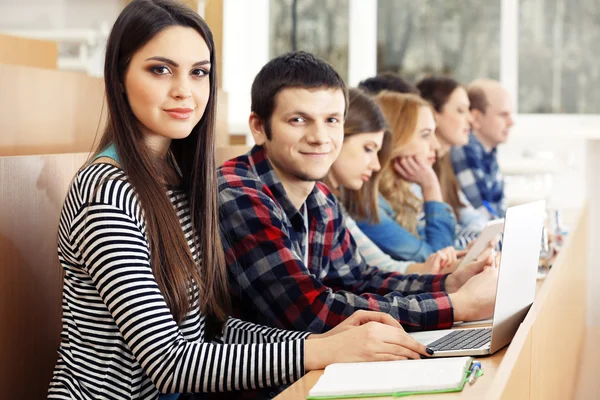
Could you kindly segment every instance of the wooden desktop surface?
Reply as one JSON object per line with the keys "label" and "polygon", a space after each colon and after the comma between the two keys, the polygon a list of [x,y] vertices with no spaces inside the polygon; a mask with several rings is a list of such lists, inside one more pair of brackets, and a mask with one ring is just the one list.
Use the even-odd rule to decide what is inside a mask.
{"label": "wooden desktop surface", "polygon": [[[489,386],[503,358],[507,348],[505,347],[491,356],[483,357],[478,357],[476,360],[481,362],[484,375],[478,378],[474,384],[466,384],[462,392],[449,393],[444,394],[445,398],[452,399],[465,398],[466,394],[470,398],[481,398]],[[323,370],[317,370],[308,373],[292,386],[275,398],[278,400],[292,400],[305,399],[312,388],[323,373]],[[430,395],[418,395],[403,397],[408,399],[413,398],[417,398],[421,400],[437,399],[441,398],[439,394],[434,394]],[[480,324],[482,325],[457,326],[456,329],[463,329],[492,326],[490,324]],[[539,294],[539,290],[544,281],[541,280],[537,282],[537,291]],[[378,397],[378,399],[393,399],[393,397]]]}
{"label": "wooden desktop surface", "polygon": [[[473,385],[466,384],[462,392],[448,393],[443,395],[445,399],[459,399],[470,398],[485,399],[484,395],[492,380],[506,352],[506,347],[500,351],[489,357],[479,357],[477,360],[481,362],[484,375],[478,378]],[[316,383],[319,377],[323,374],[323,370],[310,372],[292,386],[276,397],[276,400],[291,400],[306,399],[309,391]],[[418,395],[402,397],[408,399],[431,400],[440,398],[440,394],[433,394],[431,395]],[[393,399],[393,397],[378,397],[378,399]]]}
{"label": "wooden desktop surface", "polygon": [[[409,396],[405,398],[424,400],[435,399],[511,399],[550,399],[563,400],[573,397],[580,361],[582,345],[586,330],[585,317],[587,305],[587,263],[589,228],[588,219],[589,213],[586,206],[581,213],[575,228],[568,237],[563,248],[546,279],[538,282],[535,301],[525,319],[521,324],[510,345],[491,356],[476,358],[481,361],[484,374],[472,385],[466,384],[462,392],[442,394]],[[305,399],[324,371],[320,370],[310,372],[279,395],[276,400],[292,400]],[[378,397],[382,399],[391,399],[391,397]]]}

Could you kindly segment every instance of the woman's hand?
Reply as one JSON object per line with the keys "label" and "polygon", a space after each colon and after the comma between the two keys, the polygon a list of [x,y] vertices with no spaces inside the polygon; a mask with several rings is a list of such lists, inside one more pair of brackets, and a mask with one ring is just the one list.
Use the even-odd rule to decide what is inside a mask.
{"label": "woman's hand", "polygon": [[416,156],[397,157],[393,162],[394,170],[406,181],[418,184],[422,188],[423,194],[424,201],[436,201],[443,202],[439,181],[432,167],[423,160]]}
{"label": "woman's hand", "polygon": [[385,361],[411,359],[417,359],[428,356],[433,353],[406,333],[402,327],[397,327],[382,323],[372,321],[356,326],[351,326],[339,333],[326,337],[321,336],[305,342],[305,370],[321,369],[332,363],[376,361]]}
{"label": "woman's hand", "polygon": [[479,274],[492,265],[492,258],[489,253],[486,257],[481,257],[477,260],[465,265],[448,276],[445,283],[445,291],[448,293],[455,293],[468,281],[473,277]]}
{"label": "woman's hand", "polygon": [[399,322],[389,315],[381,312],[362,310],[356,311],[349,317],[328,332],[318,335],[312,335],[308,338],[323,338],[332,336],[345,331],[349,329],[363,325],[369,322],[376,322],[398,328],[403,329]]}
{"label": "woman's hand", "polygon": [[456,251],[453,247],[450,246],[430,255],[424,263],[416,263],[409,266],[407,270],[407,274],[442,274],[451,273],[455,271],[460,262],[457,258],[461,255],[460,251]]}

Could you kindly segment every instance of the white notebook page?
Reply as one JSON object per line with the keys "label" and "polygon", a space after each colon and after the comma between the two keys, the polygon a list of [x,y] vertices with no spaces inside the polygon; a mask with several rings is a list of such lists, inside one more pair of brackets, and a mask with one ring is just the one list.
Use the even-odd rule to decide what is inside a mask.
{"label": "white notebook page", "polygon": [[379,362],[350,363],[333,364],[327,367],[315,386],[309,391],[309,396],[321,397],[369,394],[388,394],[396,392],[414,392],[454,389],[459,387],[462,383],[467,369],[471,362],[471,357],[458,357],[454,358],[444,358]]}

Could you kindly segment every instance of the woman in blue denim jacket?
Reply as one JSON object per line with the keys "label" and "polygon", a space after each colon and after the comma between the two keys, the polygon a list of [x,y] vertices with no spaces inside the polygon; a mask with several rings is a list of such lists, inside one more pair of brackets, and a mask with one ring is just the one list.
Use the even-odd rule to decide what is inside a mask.
{"label": "woman in blue denim jacket", "polygon": [[392,134],[391,147],[392,158],[382,167],[380,184],[379,209],[380,222],[375,224],[365,221],[357,221],[360,228],[370,239],[393,258],[399,260],[425,261],[429,255],[439,250],[453,246],[455,238],[456,220],[450,206],[443,202],[439,181],[432,167],[436,159],[436,151],[440,146],[435,135],[435,122],[432,110],[429,104],[416,95],[387,92],[382,92],[375,99],[385,116]]}

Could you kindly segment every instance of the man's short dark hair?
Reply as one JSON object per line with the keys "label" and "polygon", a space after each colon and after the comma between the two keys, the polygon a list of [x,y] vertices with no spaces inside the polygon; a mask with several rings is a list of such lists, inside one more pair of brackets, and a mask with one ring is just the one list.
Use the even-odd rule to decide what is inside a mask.
{"label": "man's short dark hair", "polygon": [[406,93],[419,94],[417,88],[395,73],[389,72],[385,72],[364,80],[359,83],[358,87],[370,96],[374,96],[385,90],[401,93]]}
{"label": "man's short dark hair", "polygon": [[346,85],[341,77],[333,67],[325,61],[309,53],[302,51],[285,53],[273,59],[263,66],[255,78],[251,90],[251,111],[260,118],[264,125],[267,140],[271,138],[270,120],[275,108],[275,99],[278,93],[287,88],[314,89],[318,88],[339,89],[344,93],[345,103],[345,116],[348,106],[348,91]]}

